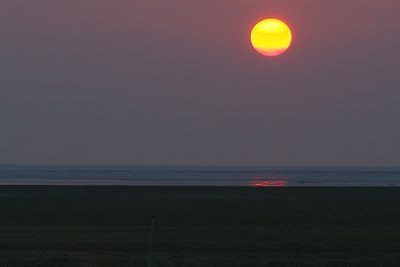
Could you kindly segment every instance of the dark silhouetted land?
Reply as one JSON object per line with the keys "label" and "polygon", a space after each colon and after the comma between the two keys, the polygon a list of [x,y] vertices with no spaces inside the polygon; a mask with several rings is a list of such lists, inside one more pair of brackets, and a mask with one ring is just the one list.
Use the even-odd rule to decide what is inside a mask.
{"label": "dark silhouetted land", "polygon": [[155,215],[154,267],[165,267],[278,266],[364,266],[400,266],[400,188],[254,188],[180,187],[89,187],[2,186],[0,190],[0,266],[121,266],[147,266],[147,257],[151,217]]}

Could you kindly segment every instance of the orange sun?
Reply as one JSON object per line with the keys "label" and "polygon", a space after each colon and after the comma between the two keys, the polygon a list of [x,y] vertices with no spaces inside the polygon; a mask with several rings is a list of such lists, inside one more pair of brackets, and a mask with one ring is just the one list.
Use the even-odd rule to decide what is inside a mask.
{"label": "orange sun", "polygon": [[292,34],[290,28],[283,22],[279,20],[275,19],[265,19],[256,24],[253,28],[251,34],[251,42],[255,50],[261,54],[267,56],[277,56],[281,54],[286,51],[289,47],[291,43],[292,39]]}

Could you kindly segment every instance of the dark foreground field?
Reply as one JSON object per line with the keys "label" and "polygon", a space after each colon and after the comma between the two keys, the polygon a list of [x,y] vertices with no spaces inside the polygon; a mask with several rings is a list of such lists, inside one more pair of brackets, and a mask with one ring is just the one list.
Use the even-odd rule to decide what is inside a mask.
{"label": "dark foreground field", "polygon": [[154,256],[154,267],[169,266],[195,267],[248,266],[400,266],[400,189],[392,188],[212,188],[200,187],[194,188],[158,187],[32,187],[10,186],[0,188],[0,266],[121,266],[147,266],[147,255],[151,217],[155,215]]}

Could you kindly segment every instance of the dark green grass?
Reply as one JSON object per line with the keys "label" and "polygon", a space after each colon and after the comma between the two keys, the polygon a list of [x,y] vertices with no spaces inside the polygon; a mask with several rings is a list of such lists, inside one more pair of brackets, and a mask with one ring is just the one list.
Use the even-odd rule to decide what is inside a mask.
{"label": "dark green grass", "polygon": [[0,190],[0,266],[146,266],[151,217],[155,216],[154,267],[168,266],[207,267],[222,266],[400,266],[400,189],[394,188],[245,188],[189,187],[41,187],[3,186]]}

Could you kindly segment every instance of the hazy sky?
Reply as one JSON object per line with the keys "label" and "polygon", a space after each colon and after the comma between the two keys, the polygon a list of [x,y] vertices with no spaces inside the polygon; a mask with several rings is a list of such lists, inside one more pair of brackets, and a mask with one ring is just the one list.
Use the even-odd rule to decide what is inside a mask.
{"label": "hazy sky", "polygon": [[[263,0],[34,0],[1,0],[0,16],[0,163],[99,164],[157,164],[336,165],[400,165],[400,29],[399,25],[400,1],[396,0]],[[281,18],[291,26],[293,33],[292,47],[280,57],[268,58],[255,53],[249,41],[250,30],[257,21],[269,17]]]}

